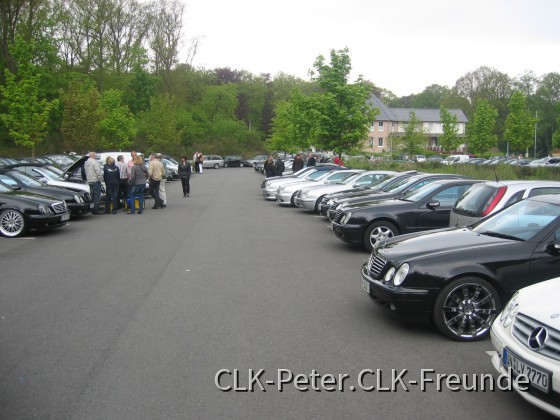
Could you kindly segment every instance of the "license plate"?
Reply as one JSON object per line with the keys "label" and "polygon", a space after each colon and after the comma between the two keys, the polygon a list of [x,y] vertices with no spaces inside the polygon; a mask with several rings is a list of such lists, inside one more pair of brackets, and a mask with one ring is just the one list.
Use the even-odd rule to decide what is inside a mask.
{"label": "license plate", "polygon": [[526,376],[532,386],[546,393],[549,393],[551,375],[550,372],[546,371],[534,366],[533,364],[527,362],[516,355],[506,348],[504,348],[503,363],[506,368],[509,366],[516,375],[522,374]]}
{"label": "license plate", "polygon": [[369,294],[370,292],[370,287],[369,283],[366,280],[362,279],[361,280],[361,284],[363,289]]}
{"label": "license plate", "polygon": [[68,213],[61,216],[61,221],[65,221],[70,219],[70,214]]}
{"label": "license plate", "polygon": [[94,202],[90,203],[90,209],[93,209],[94,207],[94,203],[92,203]]}

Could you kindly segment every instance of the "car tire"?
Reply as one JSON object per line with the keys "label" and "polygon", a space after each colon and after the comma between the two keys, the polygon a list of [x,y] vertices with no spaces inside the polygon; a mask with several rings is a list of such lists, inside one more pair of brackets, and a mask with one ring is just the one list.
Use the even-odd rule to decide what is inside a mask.
{"label": "car tire", "polygon": [[320,205],[322,201],[325,196],[325,195],[321,196],[320,196],[315,203],[314,207],[314,211],[315,213],[319,213],[320,211]]}
{"label": "car tire", "polygon": [[377,242],[393,237],[399,234],[397,227],[393,223],[386,221],[378,221],[371,224],[366,230],[364,234],[364,240],[363,238],[364,245],[367,249],[367,250],[371,252]]}
{"label": "car tire", "polygon": [[219,168],[219,164],[215,163],[217,164],[214,164],[214,169],[218,169]]}
{"label": "car tire", "polygon": [[24,217],[22,213],[16,210],[9,209],[1,212],[0,215],[0,235],[5,236],[3,237],[13,238],[21,236],[25,234],[27,230],[27,225]]}
{"label": "car tire", "polygon": [[481,278],[468,276],[452,281],[441,290],[434,302],[433,317],[436,327],[446,336],[454,340],[464,342],[481,340],[489,334],[491,325],[501,309],[501,302],[500,297],[495,288],[487,281]]}

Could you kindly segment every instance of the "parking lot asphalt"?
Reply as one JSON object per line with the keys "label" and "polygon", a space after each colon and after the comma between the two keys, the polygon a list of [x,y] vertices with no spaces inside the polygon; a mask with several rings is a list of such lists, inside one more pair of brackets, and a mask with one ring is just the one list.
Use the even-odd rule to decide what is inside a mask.
{"label": "parking lot asphalt", "polygon": [[[490,340],[462,344],[445,339],[433,327],[402,324],[392,319],[387,310],[374,304],[360,287],[360,269],[369,253],[336,240],[324,219],[294,208],[285,208],[264,200],[260,194],[261,176],[249,168],[223,168],[192,176],[190,198],[182,198],[180,182],[167,183],[168,207],[163,210],[152,210],[150,199],[143,215],[87,215],[63,228],[18,239],[0,239],[0,418],[106,419],[207,418],[381,418],[504,419],[545,418],[544,414],[512,392],[467,390],[482,374],[495,373],[486,352],[493,349]],[[435,379],[437,375],[460,375],[462,388],[454,392],[447,389],[444,378],[438,383],[412,384],[422,378]]]}

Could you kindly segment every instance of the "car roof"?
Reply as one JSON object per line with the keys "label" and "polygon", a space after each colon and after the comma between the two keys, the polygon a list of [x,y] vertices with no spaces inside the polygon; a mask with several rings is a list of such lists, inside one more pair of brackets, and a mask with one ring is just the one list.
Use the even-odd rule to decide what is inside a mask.
{"label": "car roof", "polygon": [[556,204],[560,205],[560,194],[548,194],[544,195],[541,195],[527,198],[526,200],[529,200],[542,202],[547,203]]}
{"label": "car roof", "polygon": [[560,181],[540,180],[515,180],[493,181],[484,181],[484,185],[495,185],[496,187],[503,186],[529,186],[536,185],[541,186],[539,185],[553,186],[560,185]]}

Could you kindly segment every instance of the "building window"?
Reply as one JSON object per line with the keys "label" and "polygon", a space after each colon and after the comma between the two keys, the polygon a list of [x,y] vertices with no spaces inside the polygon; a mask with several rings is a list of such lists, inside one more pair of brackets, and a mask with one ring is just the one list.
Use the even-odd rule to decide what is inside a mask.
{"label": "building window", "polygon": [[385,140],[381,137],[379,138],[378,139],[378,145],[379,147],[383,147],[383,140]]}
{"label": "building window", "polygon": [[369,147],[373,147],[374,140],[372,139],[374,138],[369,138]]}
{"label": "building window", "polygon": [[380,131],[384,131],[384,122],[382,121],[378,121],[378,130]]}
{"label": "building window", "polygon": [[375,127],[375,122],[371,122],[369,130],[372,131],[374,131]]}

